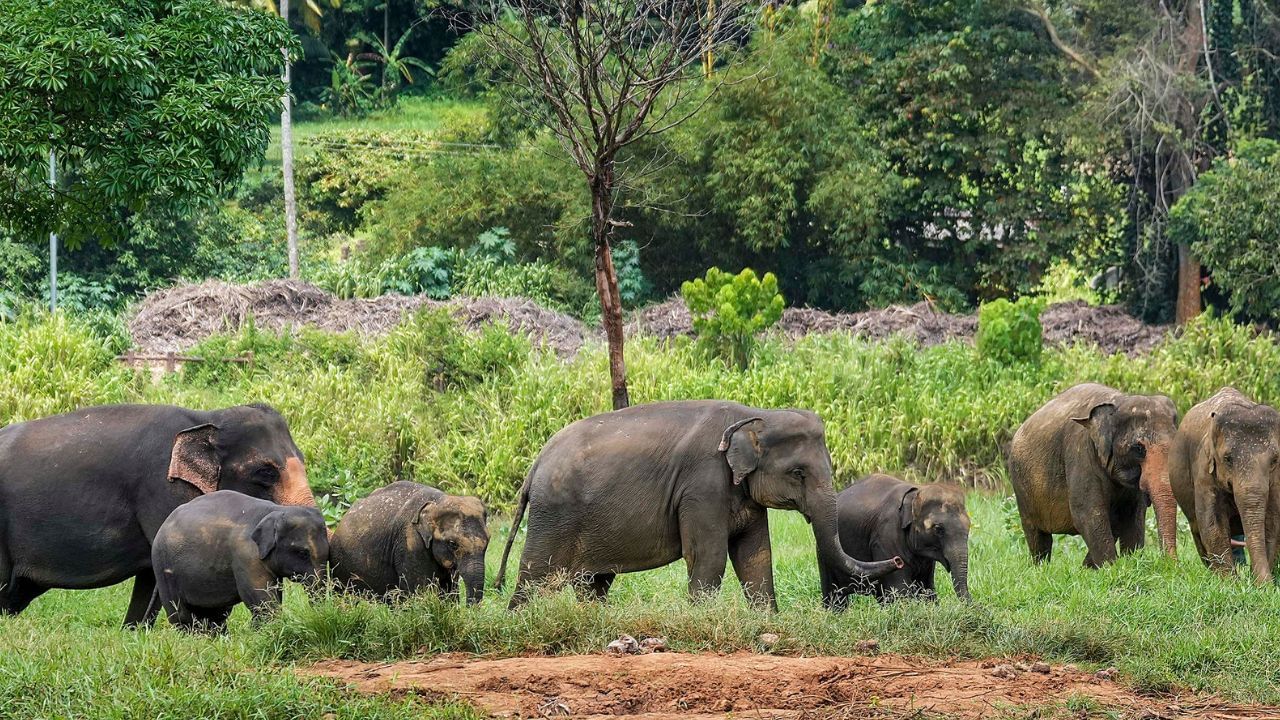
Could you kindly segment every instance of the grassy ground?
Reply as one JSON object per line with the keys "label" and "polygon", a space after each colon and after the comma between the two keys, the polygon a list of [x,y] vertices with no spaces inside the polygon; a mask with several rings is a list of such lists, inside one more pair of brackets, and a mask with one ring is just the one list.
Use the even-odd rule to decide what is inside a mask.
{"label": "grassy ground", "polygon": [[[429,705],[412,698],[359,698],[323,682],[297,679],[287,668],[321,658],[392,659],[448,651],[493,655],[596,652],[621,632],[665,636],[675,651],[758,649],[758,634],[773,631],[783,637],[775,652],[851,655],[858,640],[876,637],[884,651],[937,657],[1034,656],[1089,666],[1117,665],[1123,680],[1148,691],[1183,687],[1216,692],[1235,700],[1280,703],[1280,593],[1239,580],[1213,578],[1194,557],[1185,534],[1177,563],[1159,556],[1152,547],[1097,572],[1083,569],[1084,546],[1076,539],[1059,540],[1055,559],[1045,567],[1032,567],[1014,525],[1015,512],[1007,499],[975,494],[969,499],[973,521],[971,586],[977,602],[968,607],[955,600],[942,577],[940,603],[903,602],[886,608],[864,599],[841,615],[820,610],[811,530],[796,513],[771,513],[780,613],[760,613],[746,606],[730,573],[717,601],[695,606],[684,600],[683,564],[619,578],[608,604],[580,604],[566,591],[548,594],[515,614],[505,610],[506,595],[492,592],[478,608],[464,609],[419,596],[391,608],[334,596],[310,605],[295,588],[281,617],[260,629],[251,628],[243,608],[236,611],[227,638],[183,637],[163,624],[152,632],[122,631],[117,626],[127,601],[127,585],[91,592],[49,592],[19,618],[0,618],[0,678],[0,717],[320,717],[471,717],[465,706]],[[488,559],[492,579],[507,529],[496,525]]]}

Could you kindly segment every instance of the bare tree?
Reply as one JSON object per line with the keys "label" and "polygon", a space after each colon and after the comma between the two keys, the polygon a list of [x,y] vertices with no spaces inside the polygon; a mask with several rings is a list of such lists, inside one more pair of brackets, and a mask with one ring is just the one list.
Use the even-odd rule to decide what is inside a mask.
{"label": "bare tree", "polygon": [[594,273],[609,350],[613,408],[619,409],[629,406],[625,361],[621,300],[610,245],[615,228],[627,225],[615,216],[626,170],[619,158],[640,142],[671,129],[698,112],[721,81],[706,73],[705,62],[717,47],[743,42],[753,22],[753,6],[742,0],[491,0],[480,13],[468,16],[463,24],[476,33],[505,82],[506,95],[516,110],[551,130],[584,178],[591,198],[590,232],[594,248]]}
{"label": "bare tree", "polygon": [[[293,146],[291,112],[291,64],[287,49],[282,51],[284,55],[283,81],[285,86],[285,93],[282,100],[281,125],[281,142],[284,197],[289,273],[289,278],[299,278],[299,262],[297,238],[297,209],[293,169]],[[289,0],[280,0],[279,11],[280,17],[287,23],[289,19]]]}

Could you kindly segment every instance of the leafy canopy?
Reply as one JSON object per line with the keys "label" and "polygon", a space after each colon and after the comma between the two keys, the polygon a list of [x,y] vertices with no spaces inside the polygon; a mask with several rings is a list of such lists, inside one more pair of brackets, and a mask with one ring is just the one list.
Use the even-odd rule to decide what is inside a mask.
{"label": "leafy canopy", "polygon": [[[73,248],[93,237],[109,245],[124,234],[126,216],[152,206],[188,210],[235,184],[248,164],[262,157],[268,141],[268,125],[283,96],[281,48],[296,53],[299,44],[284,22],[265,13],[239,9],[218,0],[123,0],[107,3],[90,0],[4,0],[0,18],[0,222],[18,236],[35,236],[56,229]],[[56,151],[60,176],[55,197],[46,185],[50,149]]]}
{"label": "leafy canopy", "polygon": [[680,290],[692,316],[693,326],[704,346],[718,354],[726,361],[745,369],[748,365],[757,334],[773,325],[780,319],[784,305],[783,297],[778,291],[777,278],[767,271],[760,279],[751,268],[744,268],[737,276],[713,267],[708,270],[705,278],[685,282]]}

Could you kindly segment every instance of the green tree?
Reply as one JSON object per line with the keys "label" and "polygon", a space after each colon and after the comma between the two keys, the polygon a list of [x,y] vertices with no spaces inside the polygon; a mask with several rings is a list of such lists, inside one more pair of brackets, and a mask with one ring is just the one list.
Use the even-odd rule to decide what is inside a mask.
{"label": "green tree", "polygon": [[693,326],[704,349],[741,369],[747,369],[755,346],[757,335],[777,323],[784,309],[784,299],[778,291],[777,278],[767,271],[761,279],[751,268],[745,268],[735,276],[713,267],[708,270],[704,279],[696,279],[683,283],[681,293],[692,316]]}
{"label": "green tree", "polygon": [[1280,143],[1264,139],[1245,143],[1229,157],[1219,158],[1213,165],[1170,211],[1170,238],[1188,247],[1209,267],[1212,283],[1227,293],[1232,311],[1252,319],[1280,322],[1280,254],[1277,249],[1280,226],[1274,210],[1280,203]]}
{"label": "green tree", "polygon": [[[127,233],[126,218],[142,209],[189,209],[231,187],[249,164],[261,158],[267,145],[269,121],[279,109],[285,89],[281,79],[281,47],[295,53],[299,44],[283,22],[264,13],[238,9],[217,0],[133,0],[105,3],[88,0],[2,0],[0,22],[0,220],[16,237],[36,237],[55,230],[73,247],[92,237],[109,244]],[[56,152],[60,180],[54,194],[46,184],[50,149]]]}

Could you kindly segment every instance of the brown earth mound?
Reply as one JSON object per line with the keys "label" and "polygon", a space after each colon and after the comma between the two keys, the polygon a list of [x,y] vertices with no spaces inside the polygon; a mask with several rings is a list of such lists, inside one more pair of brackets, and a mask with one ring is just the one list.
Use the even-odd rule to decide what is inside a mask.
{"label": "brown earth mound", "polygon": [[243,285],[214,281],[179,286],[147,295],[130,321],[129,330],[135,346],[143,352],[172,352],[186,350],[213,333],[238,330],[251,316],[257,327],[277,331],[306,325],[329,331],[354,331],[371,335],[384,334],[400,322],[405,314],[423,307],[447,306],[472,329],[489,322],[504,322],[511,330],[526,332],[537,342],[566,357],[577,353],[589,331],[583,323],[571,317],[542,307],[524,298],[455,298],[443,303],[420,296],[385,295],[377,298],[342,300],[315,286],[298,281],[276,280]]}
{"label": "brown earth mound", "polygon": [[[895,335],[902,335],[922,346],[932,346],[956,339],[972,342],[977,330],[977,315],[957,315],[939,311],[927,303],[922,302],[911,306],[891,306],[887,308],[853,313],[833,313],[810,308],[786,308],[778,325],[785,335],[794,338],[813,333],[843,331],[871,340],[883,340]],[[1092,344],[1108,354],[1119,352],[1132,355],[1148,351],[1169,333],[1170,326],[1148,325],[1129,315],[1120,306],[1091,306],[1079,300],[1049,306],[1041,316],[1045,341],[1060,345],[1079,343]],[[627,332],[648,334],[664,339],[693,333],[691,317],[681,298],[674,298],[633,313]]]}
{"label": "brown earth mound", "polygon": [[336,679],[363,693],[413,693],[440,700],[459,699],[492,716],[601,718],[622,715],[653,720],[701,718],[797,718],[934,717],[977,718],[1004,717],[1017,710],[1033,710],[1033,717],[1078,716],[1064,707],[1067,701],[1085,699],[1124,718],[1275,718],[1280,708],[1230,705],[1204,696],[1175,697],[1141,695],[1117,683],[1069,668],[1050,668],[1044,673],[1015,671],[994,661],[931,661],[888,655],[873,657],[788,657],[743,653],[728,655],[657,653],[619,657],[600,655],[479,660],[457,655],[439,656],[427,661],[377,664],[335,660],[322,662],[300,672]]}

